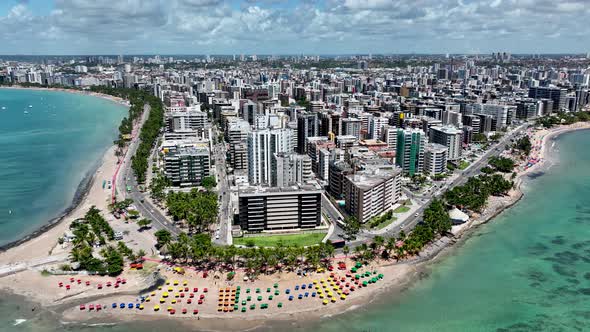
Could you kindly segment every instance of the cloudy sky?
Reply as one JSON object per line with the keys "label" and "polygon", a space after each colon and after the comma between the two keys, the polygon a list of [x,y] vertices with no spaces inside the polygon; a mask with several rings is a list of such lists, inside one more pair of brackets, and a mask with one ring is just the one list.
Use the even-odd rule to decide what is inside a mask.
{"label": "cloudy sky", "polygon": [[238,54],[242,53],[275,54],[424,53],[488,53],[494,51],[506,51],[514,53],[585,53],[590,51],[590,0],[276,0],[0,0],[0,54]]}

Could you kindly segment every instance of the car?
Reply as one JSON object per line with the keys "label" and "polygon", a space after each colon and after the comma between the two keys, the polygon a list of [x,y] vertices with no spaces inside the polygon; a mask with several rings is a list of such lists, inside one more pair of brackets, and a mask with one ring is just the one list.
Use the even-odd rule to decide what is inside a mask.
{"label": "car", "polygon": [[215,239],[219,239],[220,237],[218,233],[215,237]]}
{"label": "car", "polygon": [[419,213],[415,213],[415,217],[418,217],[419,215]]}

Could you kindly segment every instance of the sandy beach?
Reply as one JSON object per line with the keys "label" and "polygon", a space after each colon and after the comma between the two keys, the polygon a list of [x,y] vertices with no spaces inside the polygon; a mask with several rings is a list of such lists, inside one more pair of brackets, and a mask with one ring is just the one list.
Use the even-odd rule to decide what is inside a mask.
{"label": "sandy beach", "polygon": [[[372,301],[376,296],[386,293],[393,296],[416,280],[424,264],[429,263],[476,227],[491,220],[500,213],[517,202],[523,194],[520,188],[523,179],[531,172],[539,170],[550,155],[550,144],[557,135],[574,130],[590,129],[590,123],[580,123],[569,126],[562,126],[551,129],[533,130],[529,132],[533,146],[532,155],[517,168],[516,186],[507,196],[491,198],[484,212],[480,215],[476,215],[453,237],[445,237],[428,246],[421,255],[402,262],[388,261],[378,261],[360,269],[358,273],[370,273],[371,277],[383,274],[381,279],[364,287],[356,287],[352,292],[349,286],[356,286],[353,274],[347,271],[334,270],[334,278],[330,279],[330,272],[316,273],[306,276],[300,276],[292,272],[261,276],[254,281],[244,281],[244,274],[239,270],[232,281],[227,281],[225,273],[210,271],[206,277],[201,273],[187,268],[185,275],[176,275],[168,265],[150,261],[146,262],[144,270],[127,270],[119,277],[126,280],[125,284],[117,284],[115,278],[83,275],[42,275],[41,271],[48,266],[54,266],[67,261],[68,249],[57,245],[57,238],[63,234],[71,221],[82,216],[91,205],[106,211],[111,191],[102,188],[101,181],[93,181],[82,202],[57,225],[38,236],[0,254],[0,287],[12,293],[26,296],[30,300],[63,313],[63,318],[68,321],[101,321],[168,318],[181,319],[190,324],[196,319],[212,329],[239,330],[256,326],[267,320],[290,320],[304,318],[318,318],[341,313]],[[113,146],[105,155],[93,178],[109,178],[114,174],[117,160]],[[240,286],[241,292],[237,302],[231,302],[232,311],[225,312],[222,305],[220,310],[219,291]],[[337,289],[350,293],[344,300],[338,294],[334,302],[329,297],[320,298],[319,291],[336,293]],[[100,304],[102,308],[99,312],[87,309],[91,305]],[[355,264],[352,260],[340,257],[346,263],[348,270]],[[120,309],[121,302],[127,307],[129,303],[133,303],[134,309]],[[341,290],[339,285],[329,285],[344,277]],[[532,159],[538,160],[532,167],[524,167]],[[173,315],[167,311],[168,306],[176,311]],[[268,309],[259,308],[262,303],[268,304]],[[150,300],[139,301],[140,294]],[[135,309],[136,305],[143,305],[143,310]],[[84,305],[86,309],[80,311],[80,305]],[[197,303],[203,294],[202,304]],[[156,305],[160,306],[160,310],[153,310]],[[114,302],[118,308],[111,308]],[[238,310],[233,309],[233,305],[237,305]]]}

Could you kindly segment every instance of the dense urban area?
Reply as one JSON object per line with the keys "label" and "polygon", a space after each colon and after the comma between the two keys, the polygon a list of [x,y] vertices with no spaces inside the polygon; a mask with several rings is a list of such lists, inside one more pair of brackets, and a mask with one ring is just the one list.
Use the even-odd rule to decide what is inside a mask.
{"label": "dense urban area", "polygon": [[[0,60],[0,85],[78,90],[123,98],[130,112],[122,121],[116,143],[121,168],[116,178],[103,185],[113,189],[110,211],[89,210],[85,218],[74,223],[59,242],[73,242],[70,267],[115,275],[122,272],[124,257],[133,262],[151,253],[174,260],[214,265],[240,263],[254,274],[281,263],[294,268],[299,261],[316,268],[336,251],[370,260],[374,255],[401,258],[419,253],[425,246],[484,211],[489,197],[506,195],[514,186],[515,169],[522,160],[532,166],[537,160],[528,158],[532,145],[525,133],[529,128],[588,120],[585,112],[589,101],[590,60],[584,55],[516,55],[500,52],[489,55],[321,56],[87,56],[5,57]],[[135,230],[154,237],[154,243],[136,243],[129,249],[130,227],[118,225],[136,225]],[[96,242],[103,249],[93,253]]]}

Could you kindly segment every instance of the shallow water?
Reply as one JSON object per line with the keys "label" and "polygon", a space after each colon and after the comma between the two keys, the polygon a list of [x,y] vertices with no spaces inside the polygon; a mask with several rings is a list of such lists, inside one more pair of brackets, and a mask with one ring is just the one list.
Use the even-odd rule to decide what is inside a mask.
{"label": "shallow water", "polygon": [[0,169],[0,245],[17,240],[22,237],[29,234],[60,214],[71,203],[78,186],[88,172],[92,170],[118,134],[118,125],[127,112],[125,107],[100,98],[63,92],[28,90],[0,89],[0,154],[2,162]]}

